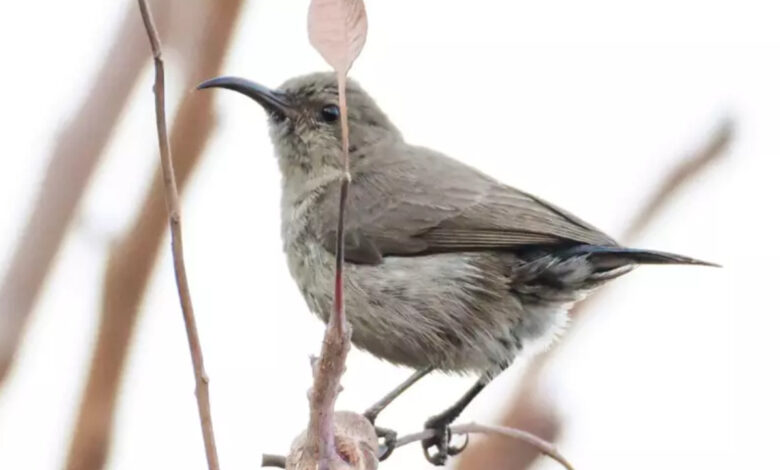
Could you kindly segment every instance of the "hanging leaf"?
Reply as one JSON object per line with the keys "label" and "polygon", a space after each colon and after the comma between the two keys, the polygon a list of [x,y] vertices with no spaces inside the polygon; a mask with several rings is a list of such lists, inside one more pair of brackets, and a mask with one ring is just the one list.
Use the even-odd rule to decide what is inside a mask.
{"label": "hanging leaf", "polygon": [[342,141],[345,177],[349,178],[348,137],[346,91],[346,75],[354,61],[360,53],[366,40],[367,32],[367,19],[363,0],[311,0],[308,16],[308,29],[310,43],[336,71],[337,75],[342,134]]}
{"label": "hanging leaf", "polygon": [[345,77],[352,64],[360,53],[366,40],[367,30],[367,20],[363,0],[311,0],[308,16],[308,29],[310,43],[336,71],[340,78]]}

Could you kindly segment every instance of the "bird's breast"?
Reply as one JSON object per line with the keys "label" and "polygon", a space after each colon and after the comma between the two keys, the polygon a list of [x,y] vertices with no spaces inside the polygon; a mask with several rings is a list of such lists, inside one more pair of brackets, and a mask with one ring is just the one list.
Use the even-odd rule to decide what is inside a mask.
{"label": "bird's breast", "polygon": [[287,260],[289,271],[296,282],[310,309],[324,320],[328,314],[332,298],[334,262],[334,257],[318,243],[312,240],[300,240],[292,244],[286,251]]}
{"label": "bird's breast", "polygon": [[[462,371],[466,370],[483,371],[511,361],[520,349],[526,349],[530,342],[555,332],[565,314],[565,306],[561,301],[527,306],[513,288],[510,267],[517,262],[513,254],[484,252],[466,252],[407,257],[385,257],[379,265],[358,265],[346,262],[344,284],[347,315],[353,327],[353,344],[393,363],[416,367],[431,365],[443,370]],[[289,270],[312,312],[326,322],[330,314],[333,296],[335,257],[318,240],[309,222],[317,213],[317,197],[298,198],[298,204],[283,207],[283,239]]]}

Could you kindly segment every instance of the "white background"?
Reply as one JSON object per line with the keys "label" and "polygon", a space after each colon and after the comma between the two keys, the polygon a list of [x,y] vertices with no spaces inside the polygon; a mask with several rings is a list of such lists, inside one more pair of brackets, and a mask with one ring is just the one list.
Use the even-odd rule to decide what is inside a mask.
{"label": "white background", "polygon": [[[778,366],[777,247],[780,155],[780,39],[775,2],[702,0],[641,2],[563,0],[543,2],[367,0],[370,38],[352,73],[380,103],[410,141],[436,148],[568,209],[610,233],[619,234],[662,174],[705,139],[720,118],[730,114],[738,124],[729,159],[705,172],[653,225],[640,244],[723,263],[724,269],[647,266],[613,283],[589,322],[573,333],[546,378],[546,392],[559,403],[567,428],[560,448],[579,469],[777,468]],[[278,229],[279,180],[262,109],[236,93],[218,92],[218,129],[184,197],[183,217],[187,261],[211,384],[213,413],[223,469],[258,469],[262,452],[282,453],[306,422],[306,390],[310,382],[308,355],[318,351],[323,326],[308,312],[286,270]],[[157,162],[149,66],[87,192],[38,303],[14,371],[0,391],[0,469],[57,469],[64,459],[94,337],[106,252],[129,224]],[[86,0],[79,2],[8,2],[0,18],[0,137],[0,268],[5,268],[30,208],[58,129],[82,99],[129,1]],[[161,251],[122,385],[110,469],[205,468],[188,353],[168,251]],[[223,71],[275,86],[290,76],[326,68],[308,43],[305,30],[306,0],[249,0]],[[433,375],[396,403],[380,421],[408,433],[461,394],[473,379]],[[361,410],[410,373],[353,351],[338,407]],[[523,368],[520,360],[469,407],[463,418],[490,422],[500,413]],[[417,445],[399,450],[383,468],[427,468]],[[169,107],[196,84],[182,82],[175,57],[169,57]],[[544,460],[539,468],[558,468]]]}

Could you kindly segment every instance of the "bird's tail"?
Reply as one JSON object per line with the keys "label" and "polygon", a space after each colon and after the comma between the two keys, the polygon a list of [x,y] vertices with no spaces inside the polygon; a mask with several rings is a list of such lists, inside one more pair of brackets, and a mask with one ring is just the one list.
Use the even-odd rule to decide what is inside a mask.
{"label": "bird's tail", "polygon": [[715,267],[720,267],[720,265],[676,254],[658,251],[628,248],[617,246],[585,245],[578,245],[567,250],[562,254],[570,256],[575,256],[586,255],[590,261],[600,269],[609,269],[632,264],[676,264],[710,266]]}

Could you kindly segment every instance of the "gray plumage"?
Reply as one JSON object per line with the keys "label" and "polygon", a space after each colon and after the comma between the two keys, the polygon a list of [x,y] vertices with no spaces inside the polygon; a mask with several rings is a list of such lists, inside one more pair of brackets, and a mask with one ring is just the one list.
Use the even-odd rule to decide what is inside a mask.
{"label": "gray plumage", "polygon": [[[470,167],[430,149],[410,145],[369,96],[352,80],[346,84],[352,181],[347,202],[345,226],[345,302],[354,345],[388,361],[417,369],[416,373],[366,412],[372,423],[388,403],[431,370],[479,373],[480,379],[454,405],[425,422],[436,433],[421,442],[427,459],[437,466],[464,449],[450,446],[449,425],[497,373],[510,364],[518,354],[546,347],[565,324],[568,309],[599,286],[631,270],[636,264],[710,264],[670,253],[625,248],[593,226],[543,200],[506,185]],[[204,82],[199,88],[221,87],[234,90],[253,98],[269,112],[269,125],[282,176],[282,235],[289,269],[312,311],[326,321],[332,308],[339,195],[342,170],[341,136],[336,79],[332,73],[319,73],[291,79],[276,91],[237,77],[221,77]],[[394,447],[393,431],[377,428],[385,443],[381,459],[387,458]]]}
{"label": "gray plumage", "polygon": [[[637,263],[700,263],[694,260],[671,254],[622,248],[610,237],[575,216],[536,197],[513,188],[462,163],[427,148],[410,145],[370,97],[352,80],[347,87],[352,182],[349,194],[345,227],[345,296],[347,317],[353,327],[353,344],[387,361],[419,369],[429,366],[446,371],[471,371],[491,376],[511,363],[520,351],[546,346],[565,324],[568,308],[603,283],[629,271]],[[282,233],[289,269],[312,311],[326,321],[332,306],[335,243],[342,158],[339,127],[335,75],[319,73],[291,79],[275,92],[239,79],[217,79],[203,86],[222,86],[250,95],[269,111],[270,130],[282,175]]]}
{"label": "gray plumage", "polygon": [[[352,183],[347,206],[345,253],[345,295],[347,316],[353,327],[353,344],[382,359],[419,369],[430,365],[439,370],[493,374],[508,366],[521,350],[545,348],[565,324],[568,308],[604,282],[629,271],[636,261],[696,263],[690,259],[662,254],[647,254],[648,260],[630,251],[607,249],[619,247],[613,239],[578,218],[538,198],[508,186],[468,166],[432,150],[407,144],[376,103],[351,80],[346,89],[350,129]],[[321,107],[338,101],[333,74],[315,74],[290,80],[281,87],[293,101],[309,109],[296,119],[271,119],[271,132],[283,177],[282,232],[289,268],[311,309],[325,321],[332,307],[335,241],[341,161],[339,122],[325,123],[318,119]]]}

